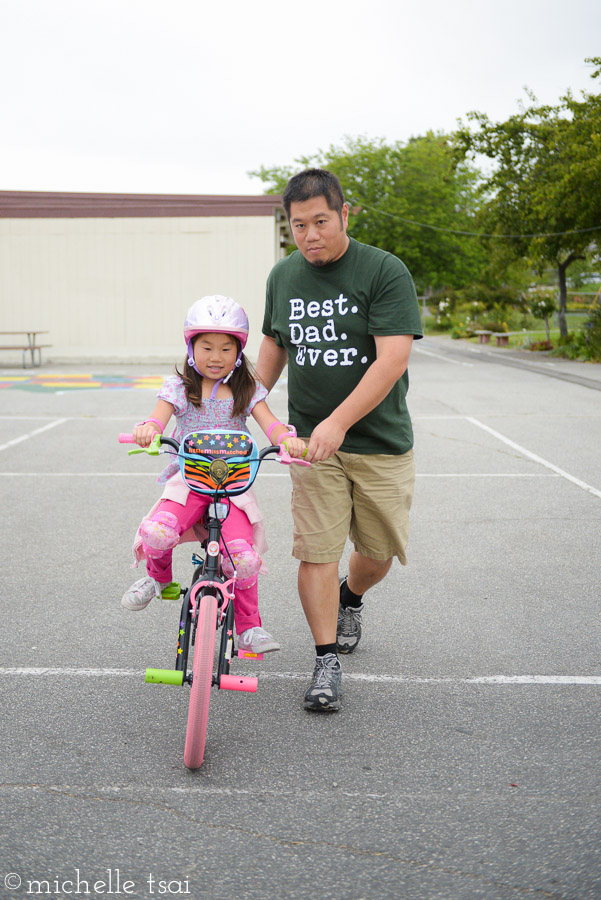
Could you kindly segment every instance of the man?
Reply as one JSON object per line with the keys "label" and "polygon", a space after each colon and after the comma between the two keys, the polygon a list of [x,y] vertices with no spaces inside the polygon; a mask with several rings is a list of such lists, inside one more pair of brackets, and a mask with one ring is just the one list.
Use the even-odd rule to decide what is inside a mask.
{"label": "man", "polygon": [[[301,602],[315,642],[316,660],[312,682],[305,694],[304,708],[328,711],[340,708],[341,667],[337,654],[354,652],[361,637],[363,594],[385,577],[396,555],[404,565],[414,478],[412,427],[405,400],[408,385],[407,366],[414,337],[422,337],[421,319],[414,284],[404,264],[391,254],[353,240],[347,235],[348,213],[339,179],[324,169],[308,169],[291,178],[284,193],[283,202],[298,251],[277,263],[268,277],[263,337],[256,369],[259,376],[270,390],[288,362],[289,420],[308,444],[310,468],[292,467],[294,535],[293,555],[300,560],[298,579]],[[348,536],[354,544],[347,577],[339,583],[338,566]]]}

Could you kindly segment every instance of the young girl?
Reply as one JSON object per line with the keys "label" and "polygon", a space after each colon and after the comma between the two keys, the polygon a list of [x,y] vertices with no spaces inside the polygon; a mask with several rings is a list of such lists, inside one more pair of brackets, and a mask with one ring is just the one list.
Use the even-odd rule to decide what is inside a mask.
{"label": "young girl", "polygon": [[[188,433],[203,428],[226,428],[244,430],[247,417],[251,414],[273,444],[284,439],[291,457],[300,457],[306,445],[292,433],[294,429],[278,421],[265,402],[267,391],[255,378],[243,352],[248,338],[249,324],[244,310],[230,298],[216,295],[203,297],[189,309],[184,325],[184,336],[188,350],[182,372],[165,379],[151,417],[135,426],[133,434],[137,444],[145,448],[159,430],[162,434],[173,414],[177,422],[172,435],[179,440]],[[141,610],[172,581],[172,551],[183,535],[186,540],[194,537],[190,531],[199,521],[210,502],[210,497],[190,491],[180,473],[177,461],[172,460],[157,478],[165,487],[160,501],[140,524],[134,545],[135,560],[146,559],[147,576],[136,581],[123,596],[121,604],[129,610]],[[263,653],[280,649],[278,642],[262,628],[258,608],[257,578],[262,562],[259,553],[266,549],[262,534],[262,519],[253,491],[231,497],[230,511],[223,525],[223,539],[236,563],[238,574],[234,599],[235,624],[240,648],[255,653]]]}

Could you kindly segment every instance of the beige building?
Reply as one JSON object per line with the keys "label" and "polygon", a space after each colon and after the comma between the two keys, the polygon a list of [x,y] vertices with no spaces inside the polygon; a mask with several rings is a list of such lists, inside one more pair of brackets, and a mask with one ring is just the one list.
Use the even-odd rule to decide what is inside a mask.
{"label": "beige building", "polygon": [[0,191],[0,331],[35,329],[50,332],[39,340],[53,346],[44,352],[44,361],[180,361],[185,351],[182,334],[184,316],[189,305],[204,294],[219,293],[230,295],[245,307],[252,327],[247,354],[255,360],[260,341],[266,278],[273,264],[282,256],[289,231],[279,196],[222,196],[53,193]]}

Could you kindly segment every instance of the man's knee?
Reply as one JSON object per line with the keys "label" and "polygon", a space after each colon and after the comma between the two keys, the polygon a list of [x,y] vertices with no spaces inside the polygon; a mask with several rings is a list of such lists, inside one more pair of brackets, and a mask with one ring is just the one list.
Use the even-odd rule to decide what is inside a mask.
{"label": "man's knee", "polygon": [[384,579],[391,567],[394,558],[383,560],[379,560],[364,556],[355,550],[351,557],[348,580],[349,587],[356,593],[362,594]]}
{"label": "man's knee", "polygon": [[381,575],[383,578],[387,573],[392,565],[393,559],[392,557],[386,560],[380,560],[367,557],[357,552],[355,559],[355,561],[363,573],[374,576]]}
{"label": "man's knee", "polygon": [[232,577],[235,569],[237,576],[237,585],[242,589],[250,588],[256,584],[262,563],[261,558],[245,539],[234,539],[225,544],[228,552],[224,553],[222,566],[224,574],[228,577]]}
{"label": "man's knee", "polygon": [[148,518],[144,519],[140,527],[140,534],[142,538],[144,554],[148,558],[160,558],[168,551],[174,548],[179,541],[180,535],[180,525],[174,513],[158,511]]}

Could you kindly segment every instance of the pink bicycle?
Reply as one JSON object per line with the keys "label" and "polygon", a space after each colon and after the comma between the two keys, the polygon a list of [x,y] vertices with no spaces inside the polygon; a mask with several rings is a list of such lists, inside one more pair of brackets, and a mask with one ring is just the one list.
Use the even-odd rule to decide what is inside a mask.
{"label": "pink bicycle", "polygon": [[[148,448],[130,449],[129,454],[144,452],[154,455],[164,452],[176,452],[182,476],[192,491],[211,496],[212,500],[203,521],[207,533],[202,556],[193,555],[194,571],[190,588],[183,588],[176,582],[163,589],[165,599],[183,598],[178,627],[175,669],[146,669],[145,682],[191,686],[183,763],[191,770],[200,767],[204,758],[211,689],[257,692],[258,678],[230,674],[232,657],[263,659],[262,655],[235,650],[233,598],[236,573],[234,562],[226,549],[234,576],[224,575],[221,535],[222,526],[229,512],[230,497],[248,490],[256,478],[260,465],[269,456],[281,463],[309,465],[305,460],[291,458],[283,445],[266,447],[259,452],[251,435],[247,432],[211,429],[188,434],[179,444],[174,438],[157,434]],[[133,435],[121,434],[118,439],[123,443],[133,443]],[[216,635],[219,639],[216,654]]]}

